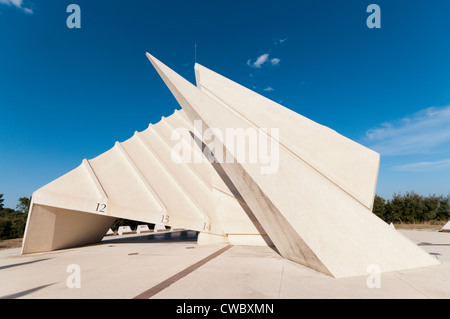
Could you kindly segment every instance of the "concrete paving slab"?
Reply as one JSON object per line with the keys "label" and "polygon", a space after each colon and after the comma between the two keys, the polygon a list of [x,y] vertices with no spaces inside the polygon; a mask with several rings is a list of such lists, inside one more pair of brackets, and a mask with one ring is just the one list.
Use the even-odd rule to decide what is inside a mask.
{"label": "concrete paving slab", "polygon": [[[441,265],[380,274],[380,288],[368,288],[367,281],[369,275],[340,279],[336,279],[282,258],[272,247],[233,246],[217,255],[212,255],[228,246],[224,245],[199,246],[195,241],[197,232],[188,233],[184,231],[141,235],[107,236],[100,244],[83,247],[30,255],[20,255],[20,248],[0,250],[0,298],[41,298],[64,299],[68,298],[131,299],[171,278],[176,278],[151,298],[157,299],[236,299],[363,298],[450,298],[450,233],[415,231],[398,231],[440,260]],[[80,288],[69,288],[66,281],[72,273],[67,272],[67,267],[74,264],[80,267]],[[205,259],[209,259],[197,267],[191,267]]]}

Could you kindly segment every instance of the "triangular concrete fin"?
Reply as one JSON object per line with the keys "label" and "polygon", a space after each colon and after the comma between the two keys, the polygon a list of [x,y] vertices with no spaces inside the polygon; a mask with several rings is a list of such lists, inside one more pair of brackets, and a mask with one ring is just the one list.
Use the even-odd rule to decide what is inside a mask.
{"label": "triangular concrete fin", "polygon": [[[283,256],[322,272],[329,274],[327,269],[304,242],[297,232],[293,231],[275,206],[266,198],[262,201],[253,198],[253,192],[246,195],[243,194],[244,198],[253,212],[255,207],[258,212],[266,212],[267,216],[263,219],[254,212],[256,218],[260,223],[274,244]],[[206,109],[209,106],[217,106],[217,103],[203,93],[196,87],[154,57],[147,53],[147,56],[174,96],[188,115],[193,121],[202,119],[197,112],[198,105]],[[239,191],[248,192],[245,184],[243,188],[236,185]],[[248,176],[244,169],[239,171],[240,176]],[[271,227],[264,227],[264,223],[271,224]],[[260,191],[259,187],[255,184],[252,186]],[[230,113],[227,118],[233,117],[234,116]],[[254,204],[253,206],[248,202],[249,200]],[[201,128],[206,130],[208,126]],[[238,181],[231,178],[233,182]],[[239,166],[237,163],[232,166]],[[245,123],[241,123],[241,128]],[[288,245],[290,249],[285,249]],[[238,124],[233,127],[239,127]],[[202,132],[196,132],[201,134]]]}
{"label": "triangular concrete fin", "polygon": [[55,180],[42,187],[33,193],[33,200],[35,204],[40,204],[49,206],[62,207],[68,209],[84,211],[90,212],[90,211],[94,212],[98,202],[99,203],[105,203],[108,199],[95,176],[92,173],[91,168],[87,160],[83,160],[82,164],[76,168]]}
{"label": "triangular concrete fin", "polygon": [[333,130],[317,123],[267,98],[236,83],[197,63],[195,66],[196,84],[204,92],[240,114],[244,118],[259,127],[284,127],[280,132],[280,142],[312,167],[336,184],[371,210],[375,193],[379,162],[379,154],[339,134]]}
{"label": "triangular concrete fin", "polygon": [[448,221],[441,229],[441,231],[446,232],[450,232],[450,221]]}
{"label": "triangular concrete fin", "polygon": [[[377,264],[382,272],[440,264],[439,262],[406,238],[394,230],[372,213],[368,207],[340,187],[292,152],[287,146],[280,143],[277,170],[271,173],[263,173],[261,162],[222,163],[223,168],[279,251],[285,257],[336,277],[366,275],[369,265]],[[237,110],[233,110],[200,90],[155,58],[148,54],[150,60],[175,97],[192,121],[201,120],[204,124],[204,129],[213,128],[224,133],[228,128],[238,129],[259,129],[250,115],[245,119]]]}
{"label": "triangular concrete fin", "polygon": [[115,218],[122,218],[151,223],[163,223],[197,231],[226,240],[237,233],[253,238],[259,238],[259,244],[264,244],[264,233],[257,227],[258,223],[250,218],[245,203],[241,203],[230,190],[226,190],[223,180],[219,192],[214,191],[214,182],[220,177],[209,161],[200,167],[176,164],[171,158],[171,152],[173,145],[170,134],[175,124],[189,131],[193,130],[182,109],[141,132],[136,132],[132,137],[121,143],[116,142],[113,148],[90,160],[83,160],[80,166],[34,192],[23,243],[23,254],[65,248],[98,242],[103,237]]}

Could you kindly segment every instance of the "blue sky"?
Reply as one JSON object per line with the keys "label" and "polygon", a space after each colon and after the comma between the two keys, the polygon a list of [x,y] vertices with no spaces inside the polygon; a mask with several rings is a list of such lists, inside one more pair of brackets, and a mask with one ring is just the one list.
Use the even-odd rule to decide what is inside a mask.
{"label": "blue sky", "polygon": [[[78,166],[84,158],[91,159],[112,147],[115,141],[123,141],[180,107],[144,55],[148,51],[194,84],[194,45],[197,44],[197,62],[263,95],[380,153],[382,159],[376,193],[388,199],[395,192],[415,191],[424,194],[449,194],[450,188],[450,27],[448,20],[450,1],[365,1],[361,0],[255,1],[218,0],[162,1],[34,0],[0,0],[0,193],[4,193],[6,207],[15,208],[19,197],[29,196],[37,189]],[[68,29],[66,7],[73,2],[81,7],[81,29]],[[381,29],[368,29],[366,7],[373,2],[381,7]]]}

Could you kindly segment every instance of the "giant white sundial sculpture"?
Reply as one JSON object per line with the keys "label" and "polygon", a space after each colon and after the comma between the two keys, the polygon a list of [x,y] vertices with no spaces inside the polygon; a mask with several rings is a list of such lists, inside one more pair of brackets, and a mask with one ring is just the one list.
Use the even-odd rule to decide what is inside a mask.
{"label": "giant white sundial sculpture", "polygon": [[[379,154],[240,85],[200,65],[195,65],[196,87],[147,52],[147,56],[182,108],[148,128],[93,159],[83,161],[79,167],[34,192],[28,218],[22,249],[23,254],[55,250],[99,242],[117,217],[152,223],[159,223],[199,231],[199,244],[225,243],[248,245],[274,245],[283,257],[337,278],[366,275],[369,266],[375,264],[384,272],[440,264],[437,260],[414,244],[372,213],[379,166]],[[240,160],[233,143],[226,139],[230,130],[243,133],[249,142],[240,144],[245,155]],[[265,151],[256,155],[272,154],[276,157],[253,156],[252,137]],[[187,152],[193,156],[188,160],[174,156],[174,150]],[[183,131],[190,133],[182,140]]]}

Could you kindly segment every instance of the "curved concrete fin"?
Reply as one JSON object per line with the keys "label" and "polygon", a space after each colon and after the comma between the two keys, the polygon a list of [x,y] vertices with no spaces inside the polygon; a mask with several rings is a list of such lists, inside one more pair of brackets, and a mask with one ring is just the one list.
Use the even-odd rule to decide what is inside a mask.
{"label": "curved concrete fin", "polygon": [[[367,267],[376,263],[382,272],[420,267],[439,264],[437,260],[390,227],[370,211],[367,206],[351,196],[340,187],[285,147],[273,143],[273,150],[280,151],[270,164],[272,169],[269,173],[260,160],[255,163],[249,161],[233,162],[226,161],[222,166],[239,191],[274,244],[284,257],[306,264],[315,265],[316,269],[340,278],[367,274]],[[232,110],[203,92],[149,54],[150,60],[188,116],[193,120],[202,120],[206,128],[214,128],[222,132],[232,129],[237,130],[259,129]],[[236,155],[234,150],[230,150],[226,141],[222,138],[226,151]],[[264,136],[258,137],[267,139],[272,143],[276,138]],[[249,154],[249,145],[245,151]],[[314,134],[308,138],[314,139]]]}
{"label": "curved concrete fin", "polygon": [[216,100],[221,102],[257,127],[270,128],[275,127],[280,128],[279,142],[311,166],[358,200],[371,210],[376,188],[379,164],[379,154],[339,134],[333,130],[317,123],[230,80],[203,66],[195,64],[196,85],[204,92]]}

